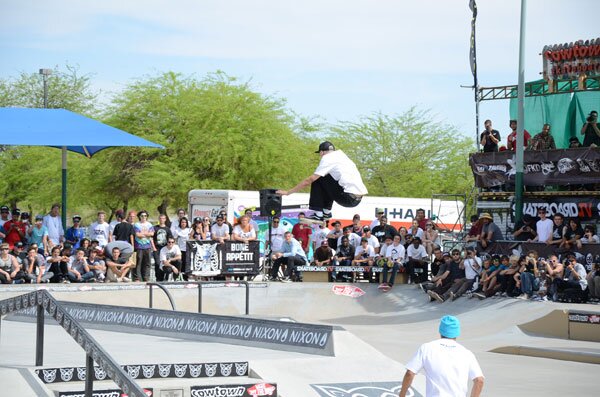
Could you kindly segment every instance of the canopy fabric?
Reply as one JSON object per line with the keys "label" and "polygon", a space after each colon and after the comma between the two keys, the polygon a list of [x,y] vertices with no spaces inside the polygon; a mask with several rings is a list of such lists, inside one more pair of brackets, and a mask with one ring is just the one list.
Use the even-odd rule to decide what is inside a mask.
{"label": "canopy fabric", "polygon": [[76,113],[63,109],[15,108],[0,108],[0,144],[15,146],[46,146],[60,148],[65,147],[70,151],[82,154],[89,157],[102,150],[111,147],[121,147],[125,146],[163,148],[162,146]]}
{"label": "canopy fabric", "polygon": [[[583,143],[583,138],[580,133],[581,128],[591,110],[600,110],[600,91],[578,91],[573,94],[569,93],[540,96],[533,96],[524,98],[525,121],[525,129],[533,136],[541,131],[543,124],[547,123],[551,125],[551,133],[554,137],[557,148],[567,148],[569,144],[569,138],[576,137]],[[517,110],[518,100],[514,97],[510,102],[510,119],[517,119]],[[597,88],[596,81],[592,79],[588,85],[592,88]]]}

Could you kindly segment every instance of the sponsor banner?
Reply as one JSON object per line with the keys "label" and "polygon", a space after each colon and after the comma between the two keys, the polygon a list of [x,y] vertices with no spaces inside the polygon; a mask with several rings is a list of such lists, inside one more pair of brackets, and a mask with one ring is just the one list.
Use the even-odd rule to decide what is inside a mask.
{"label": "sponsor banner", "polygon": [[[547,212],[547,216],[551,217],[557,213],[561,214],[566,218],[578,218],[581,222],[596,220],[600,219],[600,197],[576,197],[562,197],[526,198],[523,207],[523,214],[537,217],[537,210],[540,208],[545,208]],[[513,204],[513,214],[515,210],[515,206]]]}
{"label": "sponsor banner", "polygon": [[383,267],[373,266],[298,266],[296,271],[317,272],[330,272],[334,271],[339,272],[367,272],[379,273],[383,271]]}
{"label": "sponsor banner", "polygon": [[[92,391],[92,397],[128,397],[128,394],[122,393],[121,389],[110,389],[104,390]],[[85,391],[69,391],[65,392],[59,391],[58,394],[59,397],[85,397]],[[146,396],[150,397],[154,396],[153,392],[153,388],[143,388],[144,392]]]}
{"label": "sponsor banner", "polygon": [[[148,364],[126,365],[121,366],[133,379],[174,378],[195,378],[248,376],[248,362],[224,362],[222,363],[186,363],[164,364]],[[85,381],[86,377],[86,367],[64,367],[62,368],[51,368],[39,369],[35,371],[40,380],[44,383],[75,382]],[[94,366],[93,380],[98,381],[105,380],[108,376],[102,368]]]}
{"label": "sponsor banner", "polygon": [[248,385],[221,385],[199,386],[192,386],[190,389],[190,395],[193,397],[218,397],[220,396],[235,397],[272,396],[277,397],[277,385],[274,383],[258,383],[260,384]]}
{"label": "sponsor banner", "polygon": [[600,39],[594,40],[579,40],[573,43],[567,44],[557,44],[544,46],[542,51],[543,65],[543,72],[544,78],[553,80],[566,79],[575,79],[582,75],[591,76],[596,76],[600,75]]}
{"label": "sponsor banner", "polygon": [[226,241],[223,245],[210,240],[208,241],[187,241],[187,260],[189,262],[192,273],[199,276],[208,277],[220,275],[244,275],[249,274],[254,275],[259,273],[260,260],[259,241],[251,241],[247,243],[232,241]]}
{"label": "sponsor banner", "polygon": [[355,286],[341,285],[334,285],[332,288],[332,292],[336,295],[348,296],[353,298],[357,298],[364,295],[365,291],[360,288]]}
{"label": "sponsor banner", "polygon": [[[600,148],[578,148],[574,149],[564,149],[540,151],[525,150],[524,155],[524,168],[523,172],[524,184],[528,186],[596,184],[600,179]],[[508,182],[514,183],[516,171],[516,154],[511,151],[490,153],[475,153],[470,155],[469,161],[477,187],[492,187],[502,185]]]}
{"label": "sponsor banner", "polygon": [[588,313],[570,312],[568,316],[569,322],[573,322],[580,323],[600,325],[600,313]]}
{"label": "sponsor banner", "polygon": [[[326,355],[331,353],[332,326],[292,322],[285,322],[256,318],[225,316],[152,309],[78,303],[61,301],[61,306],[82,325],[91,328],[115,331],[135,329],[137,332],[155,335],[170,335],[185,338],[215,340],[225,339],[230,343],[247,344],[251,342],[269,345],[271,349],[279,346],[285,349]],[[12,318],[22,316],[35,318],[36,312],[35,307],[21,310],[12,314]]]}

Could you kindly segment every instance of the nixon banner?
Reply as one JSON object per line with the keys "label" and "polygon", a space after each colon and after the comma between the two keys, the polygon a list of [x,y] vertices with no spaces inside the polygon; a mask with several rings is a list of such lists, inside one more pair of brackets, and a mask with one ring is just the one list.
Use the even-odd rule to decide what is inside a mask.
{"label": "nixon banner", "polygon": [[[595,184],[600,180],[600,148],[578,148],[574,149],[563,149],[540,151],[532,151],[528,150],[524,152],[524,185],[529,186],[562,185]],[[516,154],[510,150],[501,152],[483,153],[470,154],[470,163],[477,187],[492,187],[502,185],[508,182],[514,182],[516,171]]]}

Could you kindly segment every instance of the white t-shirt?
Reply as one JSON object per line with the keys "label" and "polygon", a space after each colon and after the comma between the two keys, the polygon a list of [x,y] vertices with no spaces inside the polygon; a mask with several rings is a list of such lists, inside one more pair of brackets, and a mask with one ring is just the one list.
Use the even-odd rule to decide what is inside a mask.
{"label": "white t-shirt", "polygon": [[406,368],[415,374],[423,369],[426,377],[426,397],[466,397],[468,390],[468,382],[478,377],[483,377],[482,371],[473,353],[465,348],[453,339],[446,339],[442,338],[422,345],[407,364]]}
{"label": "white t-shirt", "polygon": [[164,246],[160,251],[160,269],[164,268],[163,267],[163,261],[182,255],[182,253],[178,245],[173,244],[171,249],[168,248],[168,246]]}
{"label": "white t-shirt", "polygon": [[413,244],[412,244],[407,247],[406,253],[407,259],[410,257],[414,259],[422,260],[428,257],[425,247],[423,245],[419,245],[419,247],[415,248]]}
{"label": "white t-shirt", "polygon": [[552,220],[548,218],[546,218],[546,219],[542,221],[542,220],[537,221],[536,226],[536,230],[538,237],[538,241],[541,242],[545,242],[552,236],[553,232],[553,226],[554,224]]}
{"label": "white t-shirt", "polygon": [[311,238],[315,244],[317,248],[321,246],[322,242],[327,240],[327,236],[331,231],[329,228],[325,227],[321,228],[318,226],[315,228],[313,228],[313,233],[311,234]]}
{"label": "white t-shirt", "polygon": [[[374,248],[375,249],[380,248],[380,244],[378,239],[374,236],[372,235],[369,237],[363,236],[368,239],[368,244]],[[381,251],[380,252],[381,254]]]}
{"label": "white t-shirt", "polygon": [[219,227],[218,223],[214,223],[211,227],[211,231],[212,237],[213,239],[218,238],[225,238],[229,233],[229,228],[227,224],[223,222]]}
{"label": "white t-shirt", "polygon": [[380,253],[385,255],[385,257],[390,259],[394,262],[401,263],[399,262],[404,262],[406,251],[403,245],[402,244],[398,244],[397,246],[393,244],[390,244],[390,245],[386,247],[386,251],[384,252],[380,252]]}
{"label": "white t-shirt", "polygon": [[191,231],[191,230],[190,226],[183,229],[181,229],[177,224],[173,230],[172,228],[172,234],[174,238],[175,238],[179,247],[181,251],[187,251],[187,242],[189,239],[189,235]]}
{"label": "white t-shirt", "polygon": [[[354,233],[351,233],[347,236],[348,238],[351,246],[352,245],[355,247],[359,247],[361,243],[361,238],[358,234]],[[342,245],[342,237],[345,235],[341,234],[343,235],[338,238],[338,247]]]}
{"label": "white t-shirt", "polygon": [[[481,273],[482,266],[482,262],[480,258],[479,257],[476,257],[472,258],[466,258],[464,261],[465,273],[465,277],[470,280],[476,279],[474,278]],[[479,265],[478,269],[474,268],[475,264]]]}
{"label": "white t-shirt", "polygon": [[43,225],[47,227],[48,231],[48,239],[56,245],[60,244],[60,237],[64,236],[64,231],[62,225],[62,221],[60,216],[52,217],[49,213],[43,217]]}
{"label": "white t-shirt", "polygon": [[337,150],[322,156],[319,164],[314,173],[322,177],[330,174],[339,184],[343,188],[344,192],[363,196],[367,194],[368,192],[364,184],[363,184],[361,176],[354,162],[341,150]]}
{"label": "white t-shirt", "polygon": [[368,245],[367,245],[366,249],[361,246],[357,247],[355,251],[355,259],[363,259],[362,256],[363,252],[366,252],[368,257],[372,258],[376,255],[374,250],[372,246]]}
{"label": "white t-shirt", "polygon": [[95,222],[89,227],[89,232],[90,240],[98,240],[100,248],[104,248],[109,241],[108,241],[110,234],[110,225],[105,222],[101,223]]}
{"label": "white t-shirt", "polygon": [[249,232],[244,232],[241,227],[240,225],[236,225],[233,230],[233,235],[237,235],[241,238],[245,239],[256,238],[256,231],[251,227]]}
{"label": "white t-shirt", "polygon": [[[279,227],[272,227],[271,232],[271,250],[274,252],[282,252],[282,247],[284,240],[284,235],[286,231],[287,231],[285,227],[281,226],[277,226]],[[268,230],[267,233],[268,235]]]}

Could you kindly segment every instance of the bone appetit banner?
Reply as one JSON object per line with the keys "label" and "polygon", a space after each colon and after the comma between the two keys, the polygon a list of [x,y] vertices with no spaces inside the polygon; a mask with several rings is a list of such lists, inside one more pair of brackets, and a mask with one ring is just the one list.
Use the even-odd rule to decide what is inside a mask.
{"label": "bone appetit banner", "polygon": [[[524,151],[524,185],[529,186],[564,185],[594,184],[600,182],[600,148],[579,148],[575,149],[563,149],[540,151]],[[479,153],[471,154],[469,162],[475,178],[476,187],[491,187],[498,186],[514,181],[516,170],[516,153],[510,151],[492,153]]]}

